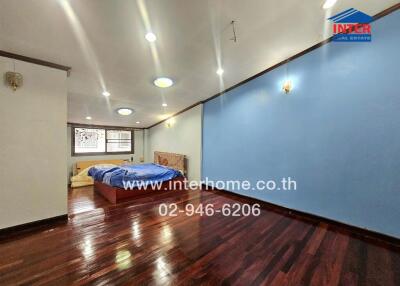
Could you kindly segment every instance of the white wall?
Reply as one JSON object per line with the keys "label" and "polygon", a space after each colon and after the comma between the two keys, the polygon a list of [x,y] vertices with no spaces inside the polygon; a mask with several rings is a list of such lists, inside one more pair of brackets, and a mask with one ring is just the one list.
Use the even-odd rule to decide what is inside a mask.
{"label": "white wall", "polygon": [[[65,175],[67,171],[66,155],[67,129],[66,125],[67,117],[67,77],[66,72],[46,67],[23,62],[15,61],[15,70],[24,76],[23,86],[15,92],[8,87],[1,80],[0,87],[0,193],[0,229],[56,216],[67,214],[67,179]],[[2,79],[5,72],[14,70],[13,64],[14,60],[0,57],[0,75]]]}
{"label": "white wall", "polygon": [[188,163],[188,180],[200,180],[201,176],[201,155],[202,133],[202,104],[195,107],[173,118],[175,122],[170,128],[167,128],[165,123],[160,124],[146,131],[146,142],[145,159],[148,163],[153,161],[153,155],[154,151],[172,152],[186,155]]}
{"label": "white wall", "polygon": [[141,130],[134,130],[134,154],[112,155],[104,155],[82,156],[71,156],[71,128],[72,127],[68,126],[67,131],[67,150],[68,172],[68,178],[72,174],[73,166],[77,161],[96,160],[104,160],[119,159],[128,160],[133,156],[133,162],[136,164],[140,163],[140,158],[144,156],[144,151],[143,146],[144,142],[143,133],[145,133]]}

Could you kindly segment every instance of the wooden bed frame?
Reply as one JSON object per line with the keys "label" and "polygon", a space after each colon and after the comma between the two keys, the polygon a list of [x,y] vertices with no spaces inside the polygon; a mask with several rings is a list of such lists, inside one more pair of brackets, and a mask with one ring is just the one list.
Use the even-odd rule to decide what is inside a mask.
{"label": "wooden bed frame", "polygon": [[127,190],[117,187],[113,187],[104,183],[96,181],[94,183],[94,190],[100,194],[109,201],[114,204],[118,203],[122,201],[130,200],[135,198],[144,196],[155,192],[159,192],[175,190],[178,189],[176,187],[182,186],[183,188],[183,183],[173,183],[177,181],[183,182],[185,178],[187,170],[186,169],[186,159],[185,155],[183,155],[172,153],[154,151],[154,163],[170,167],[180,171],[183,175],[181,177],[177,177],[171,180],[163,182],[160,189],[153,189],[149,186],[147,189],[143,189],[139,190],[135,188],[131,190]]}

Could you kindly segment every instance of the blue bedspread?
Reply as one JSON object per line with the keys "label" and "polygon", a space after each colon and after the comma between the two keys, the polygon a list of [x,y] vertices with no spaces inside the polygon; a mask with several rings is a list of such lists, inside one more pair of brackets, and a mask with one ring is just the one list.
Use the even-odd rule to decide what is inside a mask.
{"label": "blue bedspread", "polygon": [[174,169],[156,164],[150,163],[149,164],[131,165],[124,166],[118,167],[93,167],[89,170],[88,174],[96,181],[105,183],[114,187],[125,188],[127,183],[128,181],[130,186],[135,187],[139,185],[155,183],[163,182],[181,176],[180,172]]}

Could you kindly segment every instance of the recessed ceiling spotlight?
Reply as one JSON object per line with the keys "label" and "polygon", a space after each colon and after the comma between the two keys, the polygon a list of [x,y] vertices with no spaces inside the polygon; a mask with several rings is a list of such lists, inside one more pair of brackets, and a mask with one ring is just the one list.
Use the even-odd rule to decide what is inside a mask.
{"label": "recessed ceiling spotlight", "polygon": [[154,85],[156,85],[158,87],[163,88],[167,88],[173,85],[173,83],[172,79],[165,77],[161,77],[154,80]]}
{"label": "recessed ceiling spotlight", "polygon": [[86,118],[87,120],[91,120],[93,118],[91,116],[87,116]]}
{"label": "recessed ceiling spotlight", "polygon": [[163,107],[167,107],[168,105],[165,103],[162,104]]}
{"label": "recessed ceiling spotlight", "polygon": [[130,108],[118,108],[117,111],[118,114],[125,116],[127,116],[133,113],[133,110]]}
{"label": "recessed ceiling spotlight", "polygon": [[105,91],[102,92],[102,95],[108,97],[111,95],[110,92],[109,92],[105,90]]}
{"label": "recessed ceiling spotlight", "polygon": [[333,7],[337,1],[338,0],[326,0],[324,4],[323,5],[323,9],[329,9]]}
{"label": "recessed ceiling spotlight", "polygon": [[147,41],[151,42],[155,42],[157,38],[154,33],[150,32],[146,34],[145,37]]}
{"label": "recessed ceiling spotlight", "polygon": [[221,76],[224,72],[225,71],[221,68],[218,68],[216,72],[217,74]]}
{"label": "recessed ceiling spotlight", "polygon": [[136,124],[140,124],[140,121],[136,121]]}

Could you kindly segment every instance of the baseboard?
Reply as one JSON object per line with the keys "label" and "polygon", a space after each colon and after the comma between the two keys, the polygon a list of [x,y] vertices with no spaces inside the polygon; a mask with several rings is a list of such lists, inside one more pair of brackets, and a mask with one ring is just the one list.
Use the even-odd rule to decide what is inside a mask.
{"label": "baseboard", "polygon": [[298,219],[300,219],[314,223],[323,223],[328,224],[331,228],[335,228],[335,230],[343,232],[364,240],[372,241],[376,243],[382,243],[386,245],[390,245],[400,249],[400,238],[395,237],[364,228],[352,225],[324,217],[309,213],[289,208],[265,201],[255,198],[225,190],[217,189],[207,186],[203,185],[203,189],[206,188],[211,191],[223,193],[240,200],[244,200],[248,203],[258,203],[265,209],[271,210],[277,213],[281,214]]}
{"label": "baseboard", "polygon": [[66,224],[68,221],[68,214],[62,215],[45,219],[31,222],[6,228],[0,229],[0,241],[1,241],[20,236],[36,231],[46,229],[57,226]]}

